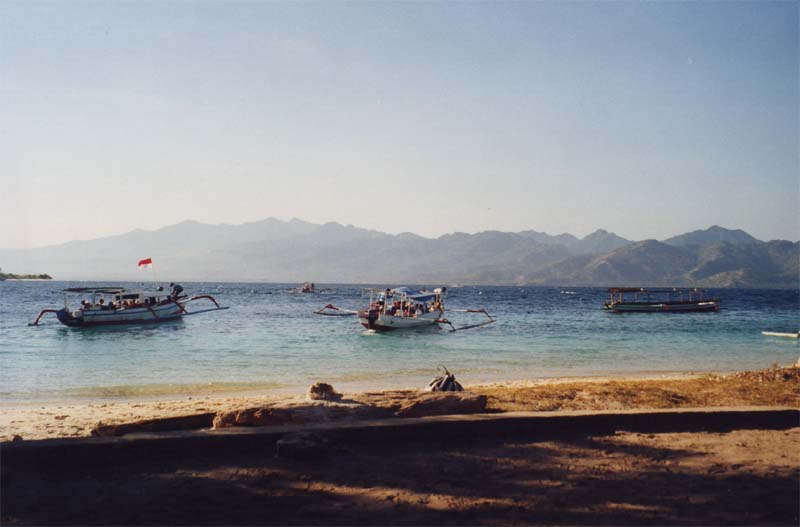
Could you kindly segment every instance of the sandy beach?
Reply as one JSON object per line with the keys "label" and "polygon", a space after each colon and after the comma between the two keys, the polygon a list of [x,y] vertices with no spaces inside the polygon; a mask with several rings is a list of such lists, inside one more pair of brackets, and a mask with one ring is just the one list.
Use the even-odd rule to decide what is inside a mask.
{"label": "sandy beach", "polygon": [[[680,374],[572,379],[568,378],[533,381],[518,381],[466,387],[469,392],[488,396],[487,411],[609,410],[741,406],[800,406],[797,367],[781,370],[724,374]],[[270,392],[186,397],[164,400],[105,400],[92,403],[68,404],[49,403],[5,406],[0,414],[0,441],[87,437],[99,425],[111,425],[192,415],[226,412],[268,405],[274,407],[295,407],[306,403],[305,393],[288,393],[284,391],[276,394]],[[412,390],[396,390],[383,392],[345,393],[345,399],[377,401],[402,398],[420,392]],[[787,378],[777,375],[776,371],[786,371]]]}
{"label": "sandy beach", "polygon": [[[338,402],[306,400],[304,394],[275,397],[252,395],[158,401],[136,401],[9,408],[2,413],[2,520],[3,525],[164,524],[286,524],[297,525],[458,524],[797,525],[800,502],[800,369],[793,367],[723,375],[690,375],[649,378],[564,379],[467,387],[464,400],[484,402],[483,414],[397,419],[397,407],[427,395],[407,390],[345,394]],[[253,417],[252,408],[261,410],[268,426],[210,430],[211,419],[222,414]],[[113,431],[105,437],[88,437],[106,427]],[[166,431],[150,432],[152,423],[166,424]]]}

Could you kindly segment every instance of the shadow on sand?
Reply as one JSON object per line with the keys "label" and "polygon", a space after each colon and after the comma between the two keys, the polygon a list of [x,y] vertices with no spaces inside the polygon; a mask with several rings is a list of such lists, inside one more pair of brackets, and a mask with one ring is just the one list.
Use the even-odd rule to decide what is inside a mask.
{"label": "shadow on sand", "polygon": [[[370,525],[541,524],[618,525],[669,524],[692,525],[729,524],[796,525],[800,492],[796,455],[785,466],[757,467],[713,462],[713,452],[726,437],[756,429],[759,433],[787,434],[796,421],[778,420],[771,425],[764,420],[676,419],[666,415],[637,424],[635,420],[597,420],[589,433],[575,425],[537,431],[507,423],[490,430],[485,426],[373,431],[354,429],[323,432],[329,451],[324,460],[312,462],[275,457],[275,435],[230,436],[225,440],[83,442],[45,449],[4,448],[2,475],[2,524],[87,524]],[[691,438],[675,444],[674,433],[693,433]]]}

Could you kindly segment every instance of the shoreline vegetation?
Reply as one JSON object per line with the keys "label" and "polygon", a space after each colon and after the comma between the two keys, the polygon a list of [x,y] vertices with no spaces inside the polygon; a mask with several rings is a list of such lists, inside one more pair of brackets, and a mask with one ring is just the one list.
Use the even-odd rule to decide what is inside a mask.
{"label": "shoreline vegetation", "polygon": [[[435,401],[442,395],[420,390],[391,390],[344,394],[339,400],[308,400],[305,395],[288,393],[259,395],[225,394],[189,396],[180,399],[112,401],[107,398],[90,403],[54,402],[6,407],[0,415],[0,441],[87,437],[93,435],[115,435],[135,431],[162,431],[210,428],[215,421],[220,426],[258,426],[344,419],[357,420],[399,415],[405,407],[415,408],[406,415],[441,415],[450,411],[454,413],[479,413],[577,411],[602,411],[715,407],[755,406],[800,408],[800,364],[786,367],[776,366],[760,371],[725,374],[689,374],[667,377],[629,377],[594,379],[553,379],[541,381],[519,381],[465,387],[465,392],[457,392],[462,402],[441,406]],[[451,392],[443,395],[457,397]]]}
{"label": "shoreline vegetation", "polygon": [[52,277],[48,274],[44,273],[38,274],[24,274],[4,273],[0,267],[0,281],[9,280],[52,280]]}

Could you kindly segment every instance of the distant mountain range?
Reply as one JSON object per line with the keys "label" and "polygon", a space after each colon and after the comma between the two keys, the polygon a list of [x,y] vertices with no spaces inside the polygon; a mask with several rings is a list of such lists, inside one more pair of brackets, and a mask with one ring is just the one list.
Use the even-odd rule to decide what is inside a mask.
{"label": "distant mountain range", "polygon": [[314,224],[298,220],[284,221],[269,219],[241,225],[209,225],[190,220],[153,231],[136,230],[125,234],[34,249],[0,249],[0,265],[6,269],[31,273],[48,273],[61,280],[151,280],[152,274],[136,269],[138,259],[152,257],[158,279],[192,281],[242,281],[399,284],[490,284],[675,286],[800,288],[800,242],[758,240],[745,232],[715,226],[663,240],[631,241],[601,229],[580,239],[570,234],[551,235],[531,230],[513,233],[490,231],[474,234],[454,233],[431,239],[408,233],[394,235],[337,223]]}

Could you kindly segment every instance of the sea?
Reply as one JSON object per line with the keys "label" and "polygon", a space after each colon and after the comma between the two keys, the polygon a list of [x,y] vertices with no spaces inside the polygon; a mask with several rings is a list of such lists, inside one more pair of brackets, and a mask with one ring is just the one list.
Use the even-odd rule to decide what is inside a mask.
{"label": "sea", "polygon": [[[602,288],[458,286],[448,288],[447,308],[485,308],[497,321],[490,325],[454,332],[433,329],[379,334],[364,331],[355,317],[325,317],[313,313],[327,303],[353,310],[365,306],[361,285],[317,284],[321,292],[306,294],[290,292],[297,284],[235,283],[182,283],[187,294],[212,294],[225,309],[154,325],[71,329],[60,324],[53,314],[46,315],[39,326],[28,326],[42,308],[64,306],[63,288],[110,284],[48,281],[0,281],[0,403],[7,405],[65,402],[153,400],[235,393],[260,394],[302,393],[312,382],[324,380],[342,392],[425,387],[443,365],[463,384],[561,378],[654,375],[694,372],[728,372],[796,363],[800,352],[798,339],[762,336],[761,331],[797,332],[800,327],[800,291],[794,290],[719,289],[707,291],[722,300],[719,313],[648,313],[612,314],[601,309],[608,292]],[[453,312],[446,315],[458,327],[486,320],[483,315]],[[140,283],[114,283],[134,290],[142,288]],[[81,297],[71,297],[71,307],[76,307]],[[375,284],[380,287],[409,284]]]}

